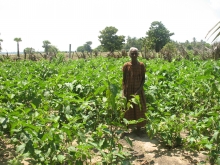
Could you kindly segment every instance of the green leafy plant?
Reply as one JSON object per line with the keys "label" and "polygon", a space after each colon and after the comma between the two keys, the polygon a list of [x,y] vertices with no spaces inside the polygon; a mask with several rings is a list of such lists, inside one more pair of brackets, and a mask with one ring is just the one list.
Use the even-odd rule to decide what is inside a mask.
{"label": "green leafy plant", "polygon": [[[123,146],[119,142],[120,135],[126,128],[126,124],[136,123],[141,121],[127,121],[123,118],[125,107],[128,106],[121,94],[121,89],[122,73],[121,68],[124,62],[128,61],[128,58],[117,59],[100,57],[88,59],[81,59],[73,61],[64,61],[61,53],[60,60],[58,58],[51,62],[44,60],[36,62],[30,61],[4,61],[0,66],[0,136],[7,135],[11,138],[11,144],[15,146],[17,155],[11,162],[18,163],[25,159],[29,161],[33,164],[91,164],[94,158],[99,158],[96,163],[103,164],[118,164],[115,162],[128,163],[130,162],[129,154],[123,150]],[[146,81],[144,86],[147,102],[147,111],[146,116],[148,121],[146,126],[146,130],[149,136],[158,138],[162,142],[171,148],[178,146],[182,146],[196,151],[204,150],[208,152],[210,162],[219,163],[219,120],[220,122],[219,113],[220,72],[219,61],[208,60],[204,61],[195,59],[191,61],[187,60],[177,61],[173,60],[170,62],[159,59],[148,60],[142,59],[147,66]],[[138,104],[140,100],[135,96],[130,102]],[[127,142],[132,145],[128,138]]]}

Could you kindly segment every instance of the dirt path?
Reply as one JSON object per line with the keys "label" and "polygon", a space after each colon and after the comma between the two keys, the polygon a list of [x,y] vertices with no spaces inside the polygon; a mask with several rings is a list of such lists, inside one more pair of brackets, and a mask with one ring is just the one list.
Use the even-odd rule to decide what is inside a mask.
{"label": "dirt path", "polygon": [[146,134],[139,136],[138,136],[134,133],[130,133],[126,136],[129,137],[133,144],[132,149],[128,149],[130,148],[128,143],[123,139],[120,140],[120,142],[134,157],[134,159],[132,163],[134,165],[197,165],[201,163],[202,164],[209,165],[207,158],[209,158],[203,153],[199,153],[186,151],[180,148],[170,149],[169,149],[162,145],[155,139],[150,139]]}

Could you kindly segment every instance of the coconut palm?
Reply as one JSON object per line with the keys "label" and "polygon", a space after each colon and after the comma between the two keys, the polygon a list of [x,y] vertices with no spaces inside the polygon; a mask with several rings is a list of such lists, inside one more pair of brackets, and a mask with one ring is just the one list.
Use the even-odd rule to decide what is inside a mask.
{"label": "coconut palm", "polygon": [[14,41],[18,42],[17,43],[17,53],[18,59],[20,57],[19,52],[19,42],[23,41],[20,39],[22,38],[14,38]]}
{"label": "coconut palm", "polygon": [[[208,39],[215,33],[219,30],[219,31],[215,37],[212,42],[215,41],[220,36],[220,21],[207,34],[205,38],[207,38],[207,37],[211,33],[211,34]],[[219,25],[219,26],[218,25]],[[217,26],[218,26],[218,27]],[[216,27],[217,27],[217,28]],[[216,28],[216,29],[215,29]],[[214,29],[215,29],[215,30]],[[213,30],[214,30],[214,31]],[[211,32],[212,32],[212,33]]]}

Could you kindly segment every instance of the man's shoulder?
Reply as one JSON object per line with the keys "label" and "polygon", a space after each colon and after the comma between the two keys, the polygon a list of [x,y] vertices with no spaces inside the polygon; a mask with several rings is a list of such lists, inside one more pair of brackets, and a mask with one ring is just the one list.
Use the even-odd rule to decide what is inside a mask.
{"label": "man's shoulder", "polygon": [[144,63],[143,62],[139,62],[140,64],[140,65],[144,66]]}
{"label": "man's shoulder", "polygon": [[128,62],[124,63],[124,66],[128,66],[131,65],[131,62]]}

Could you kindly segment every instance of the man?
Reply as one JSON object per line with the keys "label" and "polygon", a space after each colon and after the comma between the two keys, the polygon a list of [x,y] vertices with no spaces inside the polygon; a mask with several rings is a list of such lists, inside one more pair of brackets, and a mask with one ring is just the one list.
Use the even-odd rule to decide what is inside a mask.
{"label": "man", "polygon": [[[139,95],[140,99],[140,102],[141,106],[140,106],[136,104],[132,104],[132,107],[130,107],[126,110],[125,115],[124,117],[128,120],[137,120],[141,118],[147,118],[145,117],[146,109],[146,100],[145,98],[143,86],[145,81],[145,74],[146,70],[145,66],[143,62],[139,62],[137,58],[138,56],[138,49],[134,47],[131,47],[129,51],[129,55],[131,59],[131,61],[127,62],[123,65],[123,96],[125,96],[127,100],[127,103],[133,96],[131,95]],[[146,123],[146,120],[142,121],[144,122],[137,123],[136,127],[137,129],[137,134],[140,135],[140,131],[141,127],[145,127]]]}

